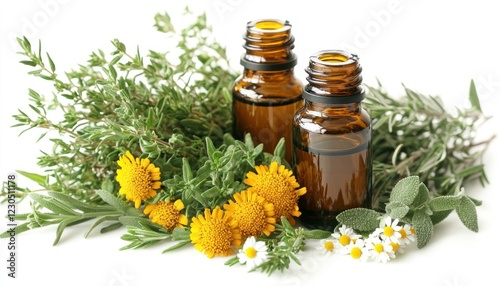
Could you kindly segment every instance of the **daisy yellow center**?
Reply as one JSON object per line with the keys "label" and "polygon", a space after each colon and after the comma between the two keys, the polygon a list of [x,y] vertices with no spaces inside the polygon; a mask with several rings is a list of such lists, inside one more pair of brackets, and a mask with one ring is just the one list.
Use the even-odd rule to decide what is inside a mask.
{"label": "daisy yellow center", "polygon": [[172,230],[178,225],[180,217],[180,212],[175,206],[173,202],[167,202],[161,201],[156,204],[155,208],[151,211],[150,216],[151,220],[155,223],[159,224],[168,229]]}
{"label": "daisy yellow center", "polygon": [[390,226],[386,226],[383,231],[384,235],[389,237],[393,235],[394,233],[394,229]]}
{"label": "daisy yellow center", "polygon": [[340,236],[339,240],[340,244],[342,244],[344,246],[348,245],[350,242],[351,241],[350,236],[344,234]]}
{"label": "daisy yellow center", "polygon": [[229,228],[224,224],[222,224],[218,221],[210,221],[204,225],[201,230],[202,241],[201,242],[205,249],[212,251],[215,253],[220,253],[225,251],[231,246],[232,238],[232,233]]}
{"label": "daisy yellow center", "polygon": [[307,192],[305,187],[300,188],[292,171],[286,169],[284,165],[280,165],[276,162],[272,162],[269,167],[263,165],[255,167],[257,173],[251,172],[247,173],[247,177],[243,182],[251,187],[248,189],[255,192],[269,203],[273,204],[274,208],[274,218],[278,220],[283,216],[289,220],[290,224],[294,225],[295,221],[293,218],[302,215],[297,204],[299,196],[303,195]]}
{"label": "daisy yellow center", "polygon": [[247,202],[238,206],[233,213],[233,217],[237,220],[240,228],[244,237],[255,236],[259,236],[266,227],[267,224],[265,212],[260,204],[256,202]]}
{"label": "daisy yellow center", "polygon": [[410,230],[411,234],[415,234],[416,232],[414,228],[410,228]]}
{"label": "daisy yellow center", "polygon": [[253,247],[248,247],[245,251],[245,255],[249,258],[251,259],[255,257],[257,253],[256,249]]}
{"label": "daisy yellow center", "polygon": [[152,186],[151,174],[141,167],[142,166],[132,164],[127,168],[122,168],[123,172],[123,178],[120,182],[123,189],[124,187],[131,196],[136,197],[143,199],[147,199],[147,196]]}
{"label": "daisy yellow center", "polygon": [[148,158],[144,159],[134,158],[132,154],[127,151],[117,162],[121,169],[118,169],[116,179],[120,186],[119,193],[125,196],[128,201],[134,201],[136,209],[140,207],[141,202],[150,198],[157,194],[156,189],[161,188],[160,174],[160,170],[151,163]]}
{"label": "daisy yellow center", "polygon": [[361,257],[362,253],[361,249],[358,247],[353,247],[350,252],[351,257],[353,257],[355,259],[359,259]]}
{"label": "daisy yellow center", "polygon": [[325,250],[328,250],[326,251],[330,252],[334,250],[334,243],[331,241],[326,241],[323,246],[324,246]]}
{"label": "daisy yellow center", "polygon": [[226,256],[235,252],[231,247],[235,247],[238,248],[241,244],[241,232],[237,226],[237,223],[217,206],[211,214],[210,208],[205,209],[205,217],[201,214],[192,219],[190,239],[195,246],[195,249],[205,253],[209,258],[213,258],[216,255]]}
{"label": "daisy yellow center", "polygon": [[402,228],[403,229],[399,230],[400,235],[401,233],[401,237],[402,239],[406,238],[407,234],[405,230]]}
{"label": "daisy yellow center", "polygon": [[382,253],[384,250],[384,246],[381,244],[379,243],[374,245],[374,250],[378,253]]}
{"label": "daisy yellow center", "polygon": [[390,244],[392,247],[393,251],[397,251],[399,249],[400,245],[397,243],[391,242]]}
{"label": "daisy yellow center", "polygon": [[287,180],[278,174],[274,173],[264,173],[266,174],[261,174],[257,182],[257,186],[254,187],[258,194],[264,197],[268,201],[274,204],[275,211],[276,217],[280,217],[283,215],[287,215],[293,208],[297,202],[298,196],[295,194],[294,189],[290,185]]}

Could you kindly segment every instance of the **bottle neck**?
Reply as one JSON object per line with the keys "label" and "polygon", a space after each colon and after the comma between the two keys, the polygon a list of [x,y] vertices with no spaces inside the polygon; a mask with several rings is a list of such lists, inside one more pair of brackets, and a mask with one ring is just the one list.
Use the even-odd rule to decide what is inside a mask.
{"label": "bottle neck", "polygon": [[305,88],[305,98],[313,101],[328,102],[328,98],[331,98],[331,103],[336,104],[343,104],[353,102],[360,102],[364,97],[364,91],[361,85],[362,81],[361,73],[362,69],[357,56],[342,51],[334,50],[322,51],[310,57],[309,65],[306,69],[308,83]]}
{"label": "bottle neck", "polygon": [[275,71],[291,69],[296,65],[297,61],[296,55],[292,51],[294,47],[294,38],[291,33],[291,26],[288,21],[272,20],[260,20],[247,23],[247,30],[243,37],[245,41],[244,46],[245,52],[242,56],[240,62],[246,69],[257,71]]}
{"label": "bottle neck", "polygon": [[293,68],[283,70],[273,71],[267,71],[255,70],[244,68],[242,75],[243,79],[254,82],[274,82],[278,83],[283,82],[289,82],[295,77]]}
{"label": "bottle neck", "polygon": [[344,115],[349,114],[357,114],[361,112],[362,106],[360,102],[349,103],[341,104],[335,104],[323,103],[313,102],[306,99],[304,103],[306,109],[310,111],[317,112],[323,114],[327,116]]}

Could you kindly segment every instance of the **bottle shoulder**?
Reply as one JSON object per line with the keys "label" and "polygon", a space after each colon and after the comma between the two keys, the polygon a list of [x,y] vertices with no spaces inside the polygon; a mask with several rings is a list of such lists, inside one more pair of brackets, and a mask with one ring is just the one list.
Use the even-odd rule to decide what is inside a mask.
{"label": "bottle shoulder", "polygon": [[371,129],[371,116],[362,108],[355,112],[338,112],[333,114],[331,113],[311,110],[304,106],[294,114],[293,122],[294,126],[306,131],[317,133],[321,133],[342,134],[362,131],[366,129]]}
{"label": "bottle shoulder", "polygon": [[294,76],[291,76],[284,79],[282,78],[276,78],[274,79],[270,77],[266,78],[260,77],[251,77],[241,76],[235,80],[232,88],[233,96],[242,98],[251,99],[282,98],[296,98],[301,97],[303,86],[301,80]]}

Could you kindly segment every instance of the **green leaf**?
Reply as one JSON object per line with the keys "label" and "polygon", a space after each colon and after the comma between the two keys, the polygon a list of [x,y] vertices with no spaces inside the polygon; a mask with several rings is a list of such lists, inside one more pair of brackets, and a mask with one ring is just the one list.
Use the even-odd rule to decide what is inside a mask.
{"label": "green leaf", "polygon": [[408,206],[412,205],[419,192],[420,181],[418,176],[409,176],[400,180],[394,187],[391,193],[390,197],[390,201],[398,201]]}
{"label": "green leaf", "polygon": [[414,200],[412,204],[412,206],[417,207],[417,208],[425,204],[427,204],[430,198],[429,193],[430,193],[428,188],[427,187],[424,183],[420,183],[418,193]]}
{"label": "green leaf", "polygon": [[479,111],[482,112],[479,99],[474,81],[472,79],[470,83],[469,94],[469,100],[472,106]]}
{"label": "green leaf", "polygon": [[379,225],[382,214],[376,211],[370,209],[362,208],[352,208],[354,209],[349,209],[342,212],[335,217],[339,223],[360,231],[372,231],[376,229]]}
{"label": "green leaf", "polygon": [[185,240],[187,241],[182,241],[162,251],[163,254],[169,252],[179,249],[187,245],[191,244],[191,240]]}
{"label": "green leaf", "polygon": [[435,225],[439,223],[449,216],[449,214],[454,210],[448,210],[446,211],[434,211],[432,215],[430,216],[432,221],[433,225]]}
{"label": "green leaf", "polygon": [[401,219],[405,217],[408,213],[410,209],[410,207],[398,201],[391,201],[393,202],[389,202],[386,206],[386,212],[391,218],[396,219]]}
{"label": "green leaf", "polygon": [[89,229],[84,235],[85,238],[87,238],[94,228],[101,224],[102,223],[106,221],[114,220],[117,221],[119,217],[120,216],[105,216],[98,219],[93,223]]}
{"label": "green leaf", "polygon": [[188,159],[184,157],[183,159],[182,157],[182,168],[183,180],[186,182],[188,182],[192,180],[193,179],[193,175]]}
{"label": "green leaf", "polygon": [[47,176],[40,175],[35,173],[25,172],[27,171],[16,170],[16,172],[37,183],[42,186],[44,186],[47,182]]}
{"label": "green leaf", "polygon": [[284,138],[281,138],[275,148],[274,151],[273,155],[280,158],[284,158],[286,149],[286,145],[285,140]]}
{"label": "green leaf", "polygon": [[122,212],[126,214],[133,215],[141,216],[142,215],[140,211],[132,207],[128,204],[122,200],[118,198],[112,194],[104,190],[95,190],[95,191],[101,198],[104,201],[115,208],[117,210]]}
{"label": "green leaf", "polygon": [[72,216],[77,215],[79,214],[67,206],[52,198],[47,196],[35,193],[30,193],[29,195],[32,200],[36,202],[43,207],[57,214],[66,215],[70,215]]}
{"label": "green leaf", "polygon": [[429,205],[432,211],[443,211],[452,210],[456,208],[461,202],[462,194],[455,196],[442,196],[434,198],[430,200]]}
{"label": "green leaf", "polygon": [[474,202],[469,198],[467,196],[463,196],[460,200],[460,204],[455,209],[460,219],[465,226],[470,230],[475,231],[473,232],[478,232],[478,221],[476,209]]}
{"label": "green leaf", "polygon": [[315,230],[308,230],[304,231],[304,237],[308,239],[322,239],[327,238],[331,236],[331,232],[318,229],[313,229]]}
{"label": "green leaf", "polygon": [[426,246],[432,237],[433,233],[433,225],[430,216],[423,211],[416,211],[413,216],[411,224],[415,230],[417,238],[417,247],[422,248]]}
{"label": "green leaf", "polygon": [[56,237],[53,243],[54,246],[58,244],[62,235],[62,234],[66,227],[83,219],[79,218],[80,217],[72,217],[74,218],[70,218],[62,220],[59,224],[56,230]]}
{"label": "green leaf", "polygon": [[51,71],[54,72],[55,72],[56,68],[54,63],[52,59],[48,53],[46,53],[46,55],[48,59]]}

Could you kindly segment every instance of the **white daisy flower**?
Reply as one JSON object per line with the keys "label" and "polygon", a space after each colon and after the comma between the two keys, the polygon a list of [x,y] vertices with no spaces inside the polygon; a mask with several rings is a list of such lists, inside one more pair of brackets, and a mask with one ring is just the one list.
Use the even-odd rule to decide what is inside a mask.
{"label": "white daisy flower", "polygon": [[251,270],[267,260],[267,247],[264,241],[256,241],[255,237],[252,236],[247,238],[243,247],[239,251],[237,255],[241,264],[246,264],[247,269]]}
{"label": "white daisy flower", "polygon": [[344,247],[350,244],[351,241],[354,240],[361,238],[361,235],[355,233],[353,229],[348,227],[344,225],[342,225],[339,229],[339,231],[337,232],[332,233],[332,237],[333,237]]}
{"label": "white daisy flower", "polygon": [[319,245],[316,249],[317,249],[323,254],[340,253],[343,247],[338,241],[338,240],[330,238],[326,238],[328,239],[324,239],[320,240]]}
{"label": "white daisy flower", "polygon": [[399,231],[400,235],[401,233],[401,239],[400,237],[401,244],[406,244],[404,245],[410,244],[415,241],[415,236],[414,232],[409,224],[406,224],[402,226],[402,227]]}
{"label": "white daisy flower", "polygon": [[402,235],[399,231],[403,228],[402,227],[398,225],[399,221],[400,220],[396,219],[393,221],[391,217],[387,216],[384,221],[384,223],[381,227],[376,229],[373,234],[381,235],[380,236],[383,240],[387,239],[394,243],[400,243],[400,239]]}
{"label": "white daisy flower", "polygon": [[357,240],[352,240],[348,246],[346,246],[346,254],[350,255],[352,258],[363,262],[366,262],[370,256],[369,254],[369,250],[367,248],[363,239],[355,239]]}
{"label": "white daisy flower", "polygon": [[394,258],[395,258],[395,254],[389,240],[383,240],[379,237],[375,236],[370,236],[370,238],[365,241],[370,257],[374,259],[376,262],[380,262],[384,263]]}

